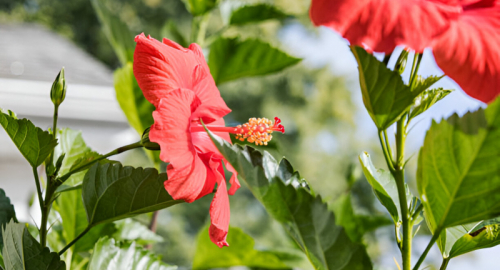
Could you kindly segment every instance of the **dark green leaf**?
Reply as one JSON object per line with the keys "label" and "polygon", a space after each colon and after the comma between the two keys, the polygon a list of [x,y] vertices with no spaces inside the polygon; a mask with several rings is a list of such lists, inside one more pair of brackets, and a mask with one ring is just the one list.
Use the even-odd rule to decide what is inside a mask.
{"label": "dark green leaf", "polygon": [[202,229],[198,235],[197,240],[197,246],[193,264],[193,269],[198,270],[218,268],[227,268],[235,266],[244,266],[252,268],[277,269],[291,269],[274,254],[270,251],[261,251],[254,249],[254,240],[240,229],[231,226],[228,233],[227,241],[230,245],[229,247],[219,248],[211,242],[207,228]]}
{"label": "dark green leaf", "polygon": [[111,270],[134,270],[138,269],[145,270],[174,270],[178,267],[168,265],[162,262],[160,258],[156,256],[149,251],[137,246],[134,242],[130,244],[120,243],[116,243],[114,239],[106,237],[102,237],[96,244],[91,258],[89,263],[88,270],[100,270],[104,269]]}
{"label": "dark green leaf", "polygon": [[381,216],[375,216],[356,215],[353,208],[350,194],[346,194],[337,199],[333,206],[333,208],[336,218],[336,223],[344,228],[352,241],[360,243],[364,234],[370,231],[372,231],[380,227],[393,224],[392,220],[388,218]]}
{"label": "dark green leaf", "polygon": [[28,231],[27,227],[23,224],[17,224],[12,221],[10,221],[3,231],[4,248],[2,253],[4,260],[6,270],[67,270],[64,261],[61,261],[57,253],[53,252],[51,253],[48,248],[43,248]]}
{"label": "dark green leaf", "polygon": [[211,45],[209,57],[209,65],[212,76],[217,84],[238,79],[244,77],[264,75],[277,72],[294,65],[298,63],[301,59],[290,56],[278,49],[270,46],[269,44],[257,39],[241,40],[237,38],[219,38]]}
{"label": "dark green leaf", "polygon": [[86,210],[89,225],[94,226],[100,223],[112,221],[121,219],[139,214],[150,212],[166,208],[181,202],[173,200],[164,187],[164,183],[167,179],[166,173],[158,174],[156,169],[148,168],[144,169],[142,168],[124,167],[120,164],[100,164],[96,163],[89,170],[85,176],[82,187],[83,202]]}
{"label": "dark green leaf", "polygon": [[261,153],[250,147],[243,147],[236,145],[232,145],[208,131],[214,143],[221,153],[236,170],[240,178],[244,180],[253,194],[264,206],[271,216],[281,223],[300,248],[304,251],[316,269],[347,269],[351,270],[362,269],[372,269],[371,262],[363,245],[352,242],[343,228],[335,224],[335,217],[322,200],[320,196],[315,196],[310,193],[304,180],[294,177],[295,172],[287,160],[283,159],[279,165],[268,152]]}
{"label": "dark green leaf", "polygon": [[391,215],[395,223],[401,222],[401,213],[399,201],[399,197],[396,183],[391,173],[382,169],[376,169],[373,164],[368,153],[364,152],[358,157],[362,166],[364,174],[369,183],[372,187],[376,196],[383,205],[384,205]]}
{"label": "dark green leaf", "polygon": [[397,71],[393,71],[387,68],[384,63],[380,62],[372,55],[367,52],[361,47],[351,46],[351,49],[358,63],[360,85],[364,104],[369,114],[380,131],[388,128],[392,124],[399,119],[401,115],[407,111],[414,102],[414,100],[424,89],[418,89],[413,91],[405,84]]}
{"label": "dark green leaf", "polygon": [[445,97],[453,91],[451,90],[445,90],[442,88],[439,88],[435,89],[427,90],[422,93],[415,99],[415,103],[413,108],[412,109],[410,114],[410,118],[413,118],[419,115],[424,112],[436,103]]}
{"label": "dark green leaf", "polygon": [[265,4],[259,4],[253,5],[244,6],[234,11],[231,15],[230,19],[229,24],[234,25],[242,25],[250,23],[254,23],[272,19],[278,19],[278,20],[286,18],[287,14],[283,13],[282,11],[271,5]]}
{"label": "dark green leaf", "polygon": [[183,0],[184,4],[185,4],[187,9],[192,15],[197,16],[202,15],[208,12],[214,8],[215,8],[218,2],[218,0]]}
{"label": "dark green leaf", "polygon": [[427,134],[419,156],[417,175],[417,183],[422,202],[424,206],[427,223],[433,233],[439,232],[448,227],[475,222],[495,217],[500,214],[500,118],[500,100],[496,100],[486,109],[468,113],[461,117],[455,114],[439,123],[433,122]]}
{"label": "dark green leaf", "polygon": [[135,49],[134,36],[130,31],[127,25],[117,16],[112,13],[105,5],[103,0],[91,0],[92,5],[102,25],[102,29],[113,48],[120,62],[124,65],[128,62],[133,62],[133,54]]}
{"label": "dark green leaf", "polygon": [[142,245],[143,244],[147,244],[159,242],[163,242],[163,238],[153,232],[146,226],[132,219],[128,218],[129,219],[119,220],[114,223],[116,227],[117,231],[113,235],[112,237],[119,240],[123,240],[134,241],[138,244]]}
{"label": "dark green leaf", "polygon": [[[61,165],[58,175],[61,176],[78,167],[100,156],[98,153],[94,152],[88,147],[83,139],[81,132],[66,128],[57,131],[57,137],[59,141],[59,145],[54,150],[54,156],[58,157],[65,153],[65,156]],[[58,187],[57,192],[67,191],[80,188],[86,171],[86,170],[81,171],[70,176],[64,183],[64,184]]]}
{"label": "dark green leaf", "polygon": [[10,220],[15,220],[13,221],[17,222],[17,220],[15,212],[14,207],[11,203],[9,197],[7,197],[4,190],[0,188],[0,251],[3,247],[3,243],[2,230],[5,226]]}
{"label": "dark green leaf", "polygon": [[26,119],[17,119],[0,111],[0,123],[19,150],[32,167],[37,167],[45,161],[57,144],[57,140],[55,140],[51,134],[37,127],[30,121]]}

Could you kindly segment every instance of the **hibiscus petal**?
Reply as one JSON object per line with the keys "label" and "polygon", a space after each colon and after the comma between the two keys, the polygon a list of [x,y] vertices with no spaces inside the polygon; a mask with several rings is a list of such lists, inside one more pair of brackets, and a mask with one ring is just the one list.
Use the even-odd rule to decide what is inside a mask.
{"label": "hibiscus petal", "polygon": [[[457,82],[466,93],[472,97],[485,102],[491,102],[500,92],[500,52],[497,45],[500,44],[500,4],[493,1],[481,1],[464,7],[465,12],[457,20],[453,22],[449,30],[434,43],[433,48],[433,52],[437,63],[444,73]],[[490,6],[486,6],[489,2]]]}
{"label": "hibiscus petal", "polygon": [[[206,132],[202,131],[203,132],[194,132],[191,134],[193,143],[198,152],[203,153],[207,153],[211,152],[215,153],[219,153],[219,151]],[[220,118],[214,122],[206,125],[210,130],[211,125],[212,126],[224,127],[225,123],[224,119]],[[230,136],[228,132],[212,132],[216,135],[231,143]],[[201,124],[194,124],[193,122],[192,126],[201,126]],[[222,158],[222,155],[218,155]]]}
{"label": "hibiscus petal", "polygon": [[190,202],[194,201],[199,195],[204,187],[207,170],[205,165],[201,159],[197,155],[196,150],[192,142],[190,128],[192,112],[199,106],[200,102],[192,91],[184,89],[177,89],[169,92],[164,98],[160,100],[156,110],[153,114],[155,122],[150,131],[150,140],[159,144],[161,149],[160,159],[171,164],[166,168],[169,178],[164,184],[166,189],[175,200],[181,199]]}
{"label": "hibiscus petal", "polygon": [[353,45],[364,46],[374,51],[391,53],[397,45],[404,45],[421,52],[425,47],[429,46],[433,38],[449,28],[449,19],[457,17],[461,9],[456,1],[387,0],[313,0],[310,9],[310,18],[315,25],[324,25],[337,31]]}
{"label": "hibiscus petal", "polygon": [[198,63],[191,51],[186,49],[172,41],[168,45],[160,42],[148,36],[142,34],[135,37],[137,45],[134,54],[134,74],[140,87],[142,90],[146,99],[156,106],[158,106],[159,100],[164,97],[169,91],[180,88],[192,89],[193,84],[191,75],[194,68]]}
{"label": "hibiscus petal", "polygon": [[206,111],[206,122],[210,122],[217,118],[224,116],[231,111],[222,99],[209,70],[200,47],[193,43],[189,48],[185,48],[171,40],[163,39],[163,43],[143,34],[139,34],[135,39],[137,44],[134,54],[134,75],[147,100],[158,107],[159,100],[165,96],[169,91],[180,88],[189,89],[195,92],[198,97],[207,108],[199,111]]}
{"label": "hibiscus petal", "polygon": [[241,186],[237,177],[238,174],[231,164],[225,160],[224,161],[224,162],[226,169],[232,173],[232,175],[230,179],[230,182],[231,186],[228,192],[230,196],[231,195],[234,195],[235,193]]}
{"label": "hibiscus petal", "polygon": [[229,200],[225,181],[223,176],[217,171],[216,173],[219,180],[217,190],[210,207],[210,212],[211,224],[209,230],[209,234],[211,241],[221,248],[224,246],[230,246],[226,241],[226,239],[229,227],[230,215],[230,211]]}
{"label": "hibiscus petal", "polygon": [[[221,167],[222,170],[222,166],[220,166],[220,164],[221,160],[213,153],[203,153],[198,155],[200,158],[204,163],[207,169],[207,174],[205,184],[197,199],[198,199],[207,195],[211,193],[213,193],[216,182],[217,183],[218,179],[218,175],[216,172],[218,171],[217,166]],[[214,167],[215,169],[211,168]]]}

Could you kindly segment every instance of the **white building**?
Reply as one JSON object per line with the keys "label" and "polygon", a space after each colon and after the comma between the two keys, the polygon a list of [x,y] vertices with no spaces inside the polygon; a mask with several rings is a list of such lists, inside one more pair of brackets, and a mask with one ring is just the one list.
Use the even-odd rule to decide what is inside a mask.
{"label": "white building", "polygon": [[[125,144],[136,141],[140,138],[129,126],[116,100],[113,84],[112,71],[68,40],[42,27],[34,25],[0,25],[0,108],[12,110],[21,118],[28,118],[44,130],[52,126],[53,105],[50,99],[51,86],[60,69],[64,66],[68,87],[66,99],[60,108],[58,128],[67,127],[83,131],[83,136],[89,146],[98,152],[105,153]],[[23,221],[32,221],[27,211],[30,196],[36,192],[31,167],[19,152],[3,129],[0,129],[0,188],[4,189],[15,206],[18,218]]]}

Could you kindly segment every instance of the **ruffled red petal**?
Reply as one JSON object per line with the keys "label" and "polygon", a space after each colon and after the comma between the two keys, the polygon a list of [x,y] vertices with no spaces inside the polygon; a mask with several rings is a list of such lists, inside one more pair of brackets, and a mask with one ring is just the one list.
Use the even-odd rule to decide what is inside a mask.
{"label": "ruffled red petal", "polygon": [[167,93],[175,89],[182,88],[192,90],[198,97],[203,105],[197,114],[201,117],[207,117],[203,120],[208,123],[218,118],[222,117],[231,111],[222,99],[213,79],[210,74],[208,66],[198,45],[193,44],[188,48],[184,48],[178,44],[165,38],[162,43],[148,36],[141,34],[134,38],[137,44],[134,54],[134,74],[140,87],[148,100],[157,107],[160,99],[164,98]]}
{"label": "ruffled red petal", "polygon": [[198,157],[196,150],[192,142],[190,128],[192,112],[196,110],[200,103],[194,92],[184,89],[175,89],[166,94],[164,98],[160,100],[156,110],[153,114],[155,122],[150,131],[150,140],[159,144],[161,149],[160,159],[171,164],[166,168],[169,178],[164,184],[166,189],[173,198],[177,200],[184,200],[187,202],[192,202],[198,197],[204,187],[206,176],[206,167],[202,160]]}
{"label": "ruffled red petal", "polygon": [[420,52],[431,43],[432,39],[448,29],[450,19],[458,16],[462,9],[456,1],[380,0],[313,0],[310,9],[310,18],[315,25],[322,25],[333,29],[338,32],[352,44],[366,47],[373,51],[391,53],[397,45],[404,45]]}
{"label": "ruffled red petal", "polygon": [[485,102],[491,102],[500,92],[500,52],[497,45],[500,44],[500,2],[487,0],[486,1],[476,1],[464,7],[464,13],[456,20],[452,22],[450,29],[433,43],[433,52],[438,66],[451,78],[457,82],[466,93],[472,97]]}
{"label": "ruffled red petal", "polygon": [[[217,168],[212,167],[212,171],[217,175],[218,182],[218,187],[211,204],[210,208],[210,212],[211,224],[209,230],[209,234],[211,241],[221,248],[224,246],[229,246],[226,240],[227,235],[229,227],[230,217],[230,210],[229,201],[226,184],[223,176]],[[214,167],[219,165],[213,164]]]}

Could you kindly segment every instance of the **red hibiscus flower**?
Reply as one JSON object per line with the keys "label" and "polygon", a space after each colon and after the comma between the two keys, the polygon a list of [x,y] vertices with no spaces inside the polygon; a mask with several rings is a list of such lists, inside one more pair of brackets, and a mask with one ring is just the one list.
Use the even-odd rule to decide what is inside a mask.
{"label": "red hibiscus flower", "polygon": [[374,51],[390,53],[398,45],[405,45],[421,53],[426,46],[432,48],[437,63],[444,73],[456,81],[467,94],[484,102],[491,102],[500,92],[500,52],[495,46],[500,43],[500,1],[496,0],[319,0],[313,0],[310,11],[310,17],[314,24],[327,26],[337,31],[353,45],[360,45]]}
{"label": "red hibiscus flower", "polygon": [[[156,108],[153,116],[155,121],[150,131],[150,140],[159,144],[161,149],[160,159],[169,163],[167,167],[168,180],[164,184],[166,189],[174,199],[192,202],[212,192],[217,184],[217,190],[210,207],[211,225],[209,229],[210,239],[220,247],[227,246],[226,238],[229,226],[230,214],[228,194],[233,195],[240,186],[236,172],[217,149],[202,126],[201,121],[217,135],[230,142],[229,133],[237,134],[238,138],[259,144],[267,144],[273,131],[284,131],[278,118],[275,124],[266,119],[251,119],[249,123],[236,127],[225,127],[223,117],[231,111],[222,99],[208,68],[200,47],[196,44],[192,44],[187,49],[165,38],[162,43],[141,33],[135,40],[137,44],[134,55],[134,74],[145,96]],[[227,192],[223,164],[233,174],[230,180],[231,187]]]}

